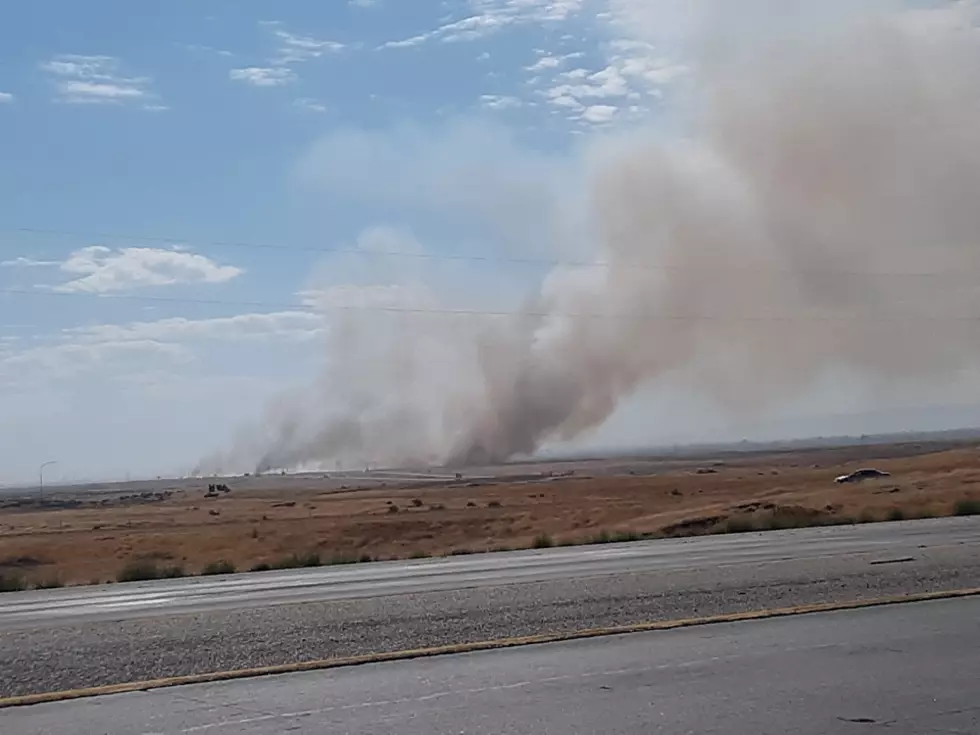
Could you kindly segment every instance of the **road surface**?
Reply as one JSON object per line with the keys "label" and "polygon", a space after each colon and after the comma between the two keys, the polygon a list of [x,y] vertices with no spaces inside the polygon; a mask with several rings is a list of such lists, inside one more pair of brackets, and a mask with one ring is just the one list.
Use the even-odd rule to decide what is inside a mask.
{"label": "road surface", "polygon": [[980,587],[980,519],[961,518],[509,553],[476,556],[3,594],[0,603],[0,697],[171,676],[587,628],[968,587]]}
{"label": "road surface", "polygon": [[540,735],[687,733],[730,735],[815,735],[886,732],[892,735],[980,732],[980,652],[980,599],[971,598],[686,629],[211,684],[198,685],[7,710],[1,716],[5,731],[21,734],[100,733],[147,735],[203,733],[256,735],[346,733],[362,735],[517,734]]}

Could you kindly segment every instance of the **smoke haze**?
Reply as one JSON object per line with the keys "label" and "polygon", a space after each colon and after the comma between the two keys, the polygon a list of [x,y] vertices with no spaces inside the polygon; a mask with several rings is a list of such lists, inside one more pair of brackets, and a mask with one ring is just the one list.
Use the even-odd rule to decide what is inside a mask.
{"label": "smoke haze", "polygon": [[[540,200],[554,259],[600,261],[603,267],[557,266],[500,316],[447,314],[461,295],[430,284],[418,267],[375,274],[352,290],[322,289],[309,297],[330,318],[324,370],[317,383],[282,397],[256,426],[243,430],[228,452],[208,459],[198,468],[330,466],[334,463],[476,464],[532,454],[546,444],[573,440],[603,425],[624,401],[648,386],[679,385],[733,415],[750,417],[799,395],[835,369],[853,370],[883,387],[943,383],[970,369],[980,353],[980,241],[980,41],[972,2],[906,11],[884,2],[826,3],[816,15],[802,2],[687,3],[618,1],[619,16],[648,40],[686,46],[694,71],[666,125],[609,135],[582,148],[583,194],[574,187]],[[366,251],[424,251],[406,231],[381,228],[366,232],[359,246]],[[495,171],[499,191],[508,191],[507,171]],[[513,191],[528,191],[527,177],[516,177]],[[511,232],[513,222],[500,221],[498,231]]]}

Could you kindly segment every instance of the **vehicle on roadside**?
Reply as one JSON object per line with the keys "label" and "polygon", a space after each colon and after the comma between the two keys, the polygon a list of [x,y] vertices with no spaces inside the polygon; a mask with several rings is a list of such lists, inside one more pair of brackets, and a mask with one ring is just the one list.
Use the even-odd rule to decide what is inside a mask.
{"label": "vehicle on roadside", "polygon": [[891,476],[888,472],[882,471],[872,468],[862,468],[850,473],[836,477],[835,483],[850,483],[861,482],[867,479],[879,478]]}

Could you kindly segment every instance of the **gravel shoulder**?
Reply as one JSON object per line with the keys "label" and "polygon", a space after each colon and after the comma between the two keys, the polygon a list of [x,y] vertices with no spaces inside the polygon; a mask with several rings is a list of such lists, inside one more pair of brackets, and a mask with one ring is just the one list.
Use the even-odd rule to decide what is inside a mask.
{"label": "gravel shoulder", "polygon": [[0,634],[0,697],[164,677],[550,632],[816,603],[843,601],[980,586],[980,558],[971,544],[925,549],[903,562],[873,565],[866,556],[860,556],[734,565],[692,571],[648,572],[340,601],[308,603],[15,631]]}

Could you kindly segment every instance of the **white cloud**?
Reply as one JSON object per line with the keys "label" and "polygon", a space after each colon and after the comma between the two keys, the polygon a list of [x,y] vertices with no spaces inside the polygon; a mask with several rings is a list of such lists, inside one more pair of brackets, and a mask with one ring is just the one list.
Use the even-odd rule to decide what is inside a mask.
{"label": "white cloud", "polygon": [[51,261],[39,260],[22,256],[13,259],[0,262],[0,267],[39,267],[59,265],[59,261]]}
{"label": "white cloud", "polygon": [[139,287],[197,283],[219,283],[229,281],[244,272],[235,266],[220,265],[206,256],[185,251],[138,247],[123,248],[115,250],[102,246],[89,246],[73,252],[60,266],[62,271],[79,277],[53,287],[58,292],[104,293],[127,290]]}
{"label": "white cloud", "polygon": [[286,85],[295,81],[296,77],[292,70],[284,67],[246,67],[229,70],[229,77],[233,80],[245,82],[254,86],[266,87]]}
{"label": "white cloud", "polygon": [[481,103],[486,107],[490,109],[499,110],[514,108],[522,106],[524,104],[522,100],[513,96],[485,94],[481,96]]}
{"label": "white cloud", "polygon": [[487,13],[468,17],[442,27],[438,32],[444,42],[454,42],[471,40],[481,38],[493,34],[502,28],[515,22],[515,18],[511,16]]}
{"label": "white cloud", "polygon": [[80,102],[112,102],[128,98],[140,98],[145,96],[145,91],[135,86],[105,82],[96,82],[76,80],[67,80],[59,84],[59,90],[67,101]]}
{"label": "white cloud", "polygon": [[[649,106],[642,104],[664,96],[664,89],[687,71],[685,66],[647,41],[634,40],[627,23],[628,15],[616,5],[617,0],[607,0],[602,11],[595,16],[603,26],[583,36],[582,32],[562,35],[555,46],[536,50],[537,58],[525,67],[531,94],[518,96],[483,95],[479,103],[491,109],[511,107],[541,98],[557,113],[578,125],[606,124],[614,118],[634,119],[643,115]],[[413,36],[386,42],[380,48],[408,48],[431,42],[461,42],[487,37],[507,29],[530,25],[568,24],[586,9],[585,0],[467,0],[464,15],[449,18],[439,26]],[[613,40],[598,43],[593,49],[575,49],[574,44],[586,43],[597,32]],[[586,57],[586,51],[604,58],[601,65],[579,63],[572,69],[569,61]],[[643,5],[646,0],[620,0],[625,4]]]}
{"label": "white cloud", "polygon": [[190,319],[179,317],[167,318],[155,321],[135,322],[124,324],[106,324],[66,329],[65,333],[80,343],[165,342],[196,340],[217,340],[228,341],[276,339],[292,339],[305,340],[317,336],[323,329],[323,318],[314,313],[306,311],[283,311],[267,313],[248,313],[225,317],[202,319]]}
{"label": "white cloud", "polygon": [[407,48],[419,45],[433,37],[434,33],[427,33],[402,39],[385,42],[378,47],[380,49],[403,48]]}
{"label": "white cloud", "polygon": [[561,95],[550,98],[549,102],[553,105],[559,107],[567,108],[575,110],[581,110],[583,107],[582,103],[577,99],[568,95]]}
{"label": "white cloud", "polygon": [[307,345],[323,336],[326,329],[326,319],[312,311],[295,310],[267,313],[247,313],[226,317],[195,319],[176,317],[151,321],[105,324],[66,328],[56,335],[35,338],[42,342],[25,348],[21,342],[0,346],[0,386],[25,390],[31,387],[47,391],[56,382],[90,377],[107,378],[115,382],[138,382],[148,372],[171,374],[175,367],[199,362],[209,354],[201,349],[217,345],[253,344],[264,351],[264,344],[273,341],[281,345]]}
{"label": "white cloud", "polygon": [[273,64],[286,66],[295,62],[306,61],[318,58],[327,53],[335,53],[341,51],[345,48],[344,44],[334,41],[317,39],[309,36],[294,35],[278,27],[274,32],[281,43],[277,56],[272,60]]}
{"label": "white cloud", "polygon": [[656,47],[646,42],[622,39],[611,42],[609,49],[611,64],[615,66],[624,77],[645,83],[654,88],[663,86],[671,83],[689,72],[688,66],[666,56],[657,53]]}
{"label": "white cloud", "polygon": [[[583,69],[576,69],[569,73],[562,75],[566,83],[556,85],[547,90],[546,94],[550,99],[569,97],[581,101],[585,99],[604,99],[614,97],[625,97],[631,92],[630,86],[617,67],[611,65],[595,72],[589,72]],[[576,83],[568,83],[574,79]]]}
{"label": "white cloud", "polygon": [[608,105],[591,105],[584,110],[581,115],[582,119],[588,122],[596,124],[606,123],[611,121],[615,117],[619,110],[617,107]]}
{"label": "white cloud", "polygon": [[11,103],[14,99],[14,95],[10,93],[4,92],[0,92],[0,104],[5,103]]}
{"label": "white cloud", "polygon": [[[584,56],[584,52],[578,51],[560,54],[550,53],[541,49],[536,49],[539,57],[534,63],[524,68],[533,75],[541,73],[549,73],[556,74],[558,69],[566,66],[569,61],[580,58]],[[537,80],[533,76],[531,80]]]}
{"label": "white cloud", "polygon": [[543,53],[537,61],[525,69],[533,75],[527,83],[553,107],[564,111],[572,119],[590,124],[607,123],[614,117],[624,114],[643,114],[645,108],[642,101],[662,97],[665,90],[688,72],[686,66],[660,53],[649,43],[619,37],[603,45],[601,49],[607,64],[597,70],[583,67],[567,68],[567,60],[582,57],[581,53],[559,56]]}
{"label": "white cloud", "polygon": [[334,54],[342,51],[347,47],[342,43],[331,40],[319,39],[311,36],[295,34],[282,29],[280,21],[264,21],[260,25],[270,28],[278,43],[278,47],[275,53],[267,59],[265,64],[233,69],[229,73],[231,79],[245,82],[254,86],[265,87],[281,86],[296,81],[297,77],[294,67],[298,64],[315,60],[327,54]]}
{"label": "white cloud", "polygon": [[515,17],[494,13],[484,13],[466,17],[443,25],[430,31],[407,38],[384,43],[378,48],[403,48],[417,46],[431,40],[441,40],[445,42],[455,42],[473,40],[491,35],[505,27],[515,23]]}
{"label": "white cloud", "polygon": [[[211,351],[234,349],[247,345],[264,353],[272,341],[283,349],[293,347],[304,351],[326,333],[327,323],[323,316],[312,311],[295,310],[267,313],[247,313],[224,317],[193,319],[178,317],[114,324],[103,324],[65,328],[58,334],[34,337],[31,347],[24,340],[0,339],[0,396],[22,396],[32,389],[48,396],[59,382],[83,380],[110,381],[112,385],[130,384],[150,391],[158,381],[147,378],[166,376],[174,378],[176,369],[193,364],[199,372],[178,377],[180,391],[189,388],[201,379],[200,370],[213,363],[214,357],[228,353]],[[220,380],[235,379],[224,369]],[[83,384],[92,389],[99,382]]]}
{"label": "white cloud", "polygon": [[580,11],[586,0],[468,0],[469,15],[447,22],[429,31],[408,38],[390,41],[383,44],[378,48],[405,48],[436,40],[446,42],[472,41],[492,35],[507,27],[565,21]]}
{"label": "white cloud", "polygon": [[562,63],[561,59],[555,56],[548,55],[544,55],[533,64],[527,67],[526,66],[527,71],[536,72],[558,68]]}
{"label": "white cloud", "polygon": [[615,116],[619,104],[628,99],[636,99],[639,95],[633,89],[617,67],[611,65],[597,71],[591,71],[581,67],[558,73],[552,85],[540,91],[550,105],[569,112],[572,118],[589,123],[607,123]]}
{"label": "white cloud", "polygon": [[[579,132],[591,124],[605,124],[614,118],[635,121],[648,114],[653,101],[659,99],[689,70],[668,47],[656,46],[650,35],[639,39],[629,23],[635,14],[658,16],[646,8],[648,0],[606,0],[592,4],[579,0],[468,0],[462,4],[466,13],[448,18],[439,26],[413,36],[387,42],[381,48],[405,48],[432,42],[457,42],[483,38],[507,29],[530,25],[545,25],[553,45],[534,49],[536,56],[523,68],[527,75],[527,93],[515,96],[483,95],[479,103],[491,109],[545,101],[553,114],[569,119]],[[649,0],[656,7],[683,4],[684,0]],[[589,19],[583,11],[588,8],[599,10]],[[586,57],[598,57],[602,63],[586,62]],[[491,56],[485,51],[479,59],[488,60]]]}
{"label": "white cloud", "polygon": [[224,57],[232,57],[235,55],[229,50],[215,47],[203,44],[182,44],[182,47],[189,51],[204,53]]}
{"label": "white cloud", "polygon": [[0,381],[8,385],[35,382],[44,379],[64,379],[95,370],[101,371],[107,368],[123,372],[135,364],[159,364],[161,357],[179,363],[191,360],[190,353],[181,345],[163,343],[155,340],[124,340],[126,341],[68,342],[34,347],[0,356]]}
{"label": "white cloud", "polygon": [[551,21],[563,21],[567,20],[581,11],[585,4],[585,0],[470,0],[469,4],[476,11],[487,14],[500,14],[515,17],[520,23],[537,23]]}
{"label": "white cloud", "polygon": [[378,7],[380,4],[380,0],[349,0],[349,5],[353,7],[365,9]]}
{"label": "white cloud", "polygon": [[150,89],[151,80],[147,77],[126,76],[120,73],[121,63],[117,58],[103,55],[89,55],[61,54],[41,64],[41,68],[52,78],[56,91],[56,100],[68,104],[140,104],[145,107],[159,108],[159,104],[154,102],[156,96]]}
{"label": "white cloud", "polygon": [[325,113],[327,109],[326,105],[314,98],[304,97],[294,101],[295,106],[300,109],[312,112],[321,113]]}

